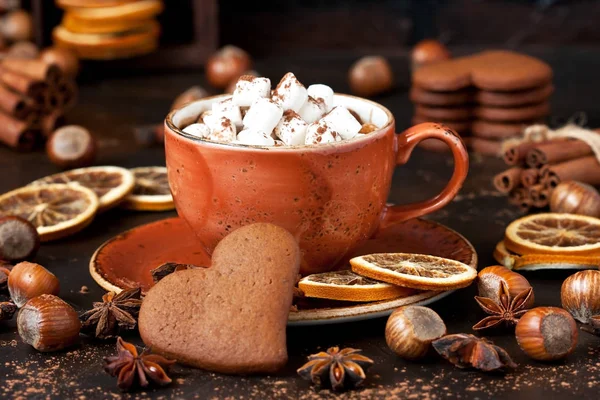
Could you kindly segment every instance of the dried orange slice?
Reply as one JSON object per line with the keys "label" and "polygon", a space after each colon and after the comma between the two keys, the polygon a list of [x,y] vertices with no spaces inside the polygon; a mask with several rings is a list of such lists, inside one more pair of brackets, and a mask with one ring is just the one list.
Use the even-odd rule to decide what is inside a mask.
{"label": "dried orange slice", "polygon": [[351,259],[352,271],[363,276],[404,287],[426,290],[446,290],[467,287],[477,276],[477,271],[473,268],[458,261],[429,255],[402,253],[380,253],[361,256]]}
{"label": "dried orange slice", "polygon": [[30,184],[37,186],[58,183],[83,186],[92,190],[99,197],[99,207],[98,211],[103,211],[117,205],[125,199],[134,189],[135,179],[133,173],[124,168],[113,166],[99,166],[95,167],[80,168],[48,176],[37,180]]}
{"label": "dried orange slice", "polygon": [[531,215],[515,220],[506,228],[504,241],[507,249],[517,254],[523,255],[528,254],[581,255],[600,255],[600,219],[581,215],[554,213],[544,213]]}
{"label": "dried orange slice", "polygon": [[600,256],[584,256],[548,254],[536,254],[518,255],[508,250],[503,240],[497,244],[493,254],[494,258],[501,264],[510,269],[517,270],[531,270],[554,269],[588,269],[597,268],[600,263]]}
{"label": "dried orange slice", "polygon": [[99,205],[99,199],[92,190],[79,185],[57,184],[51,184],[40,186],[25,186],[0,196],[0,217],[9,216],[17,216],[29,221],[36,227],[42,242],[53,240],[68,236],[86,227],[93,219]]}
{"label": "dried orange slice", "polygon": [[298,284],[299,288],[303,291],[306,297],[359,302],[371,302],[409,296],[417,292],[413,289],[405,288],[378,281],[358,275],[350,270],[343,270],[309,275],[301,279]]}
{"label": "dried orange slice", "polygon": [[162,211],[174,209],[174,203],[169,187],[166,167],[140,167],[129,170],[134,174],[135,180],[135,186],[133,192],[127,196],[123,204],[123,207],[134,210],[149,211]]}

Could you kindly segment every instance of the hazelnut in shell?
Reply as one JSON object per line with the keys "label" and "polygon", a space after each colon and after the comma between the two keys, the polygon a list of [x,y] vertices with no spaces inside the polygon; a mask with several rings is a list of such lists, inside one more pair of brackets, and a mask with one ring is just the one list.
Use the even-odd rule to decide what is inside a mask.
{"label": "hazelnut in shell", "polygon": [[40,245],[40,239],[36,228],[28,221],[22,218],[14,216],[0,217],[0,259],[12,262],[29,259],[35,255]]}
{"label": "hazelnut in shell", "polygon": [[22,307],[17,316],[17,325],[19,334],[23,341],[32,346],[39,351],[44,352],[57,351],[72,346],[78,342],[81,325],[77,312],[68,304],[56,296],[48,294],[44,294],[30,300]]}
{"label": "hazelnut in shell", "polygon": [[546,361],[556,360],[565,358],[575,350],[578,340],[578,334],[577,325],[574,319],[568,312],[560,308],[554,307],[537,307],[524,314],[518,322],[516,326],[515,333],[518,344],[523,351],[530,357],[537,360]]}
{"label": "hazelnut in shell", "polygon": [[412,70],[414,71],[422,66],[450,59],[451,55],[445,46],[439,41],[431,39],[425,39],[416,44],[413,49],[411,55]]}
{"label": "hazelnut in shell", "polygon": [[22,307],[26,302],[33,298],[43,294],[50,294],[57,295],[60,290],[60,284],[57,277],[41,265],[29,262],[21,262],[13,267],[8,277],[8,289],[12,300],[18,307]]}
{"label": "hazelnut in shell", "polygon": [[54,47],[50,47],[43,50],[40,57],[42,61],[48,64],[54,64],[58,66],[63,73],[69,77],[73,78],[77,76],[79,69],[79,58],[73,51],[65,48]]}
{"label": "hazelnut in shell", "polygon": [[65,168],[77,168],[91,165],[95,161],[97,145],[96,140],[86,128],[75,125],[70,125],[59,128],[51,135],[46,145],[46,152],[51,162],[60,167]]}
{"label": "hazelnut in shell", "polygon": [[208,92],[203,88],[199,86],[192,86],[180,94],[176,98],[171,106],[171,110],[178,109],[187,104],[194,101],[199,100],[203,98],[208,96]]}
{"label": "hazelnut in shell", "polygon": [[446,334],[446,327],[440,316],[434,311],[427,307],[417,306],[405,306],[394,311],[390,316],[387,322],[385,332],[386,342],[389,348],[399,356],[406,359],[415,360],[424,357],[428,352],[431,347],[432,341],[438,339]]}
{"label": "hazelnut in shell", "polygon": [[33,43],[28,41],[20,41],[11,45],[6,53],[5,57],[8,58],[34,59],[39,56],[39,50],[37,46]]}
{"label": "hazelnut in shell", "polygon": [[381,56],[368,56],[360,59],[351,66],[348,77],[350,87],[353,93],[360,96],[368,97],[383,93],[389,90],[393,87],[393,83],[394,79],[392,69],[387,59]]}
{"label": "hazelnut in shell", "polygon": [[[491,266],[485,268],[478,273],[477,283],[479,296],[489,298],[498,304],[501,303],[500,295],[502,292],[502,283],[506,284],[512,298],[516,297],[517,295],[532,287],[527,279],[519,273],[510,270],[503,266]],[[533,307],[534,302],[534,296],[533,292],[523,308],[525,309]]]}
{"label": "hazelnut in shell", "polygon": [[576,273],[568,277],[563,283],[561,289],[561,299],[562,307],[566,310],[577,320],[585,324],[589,323],[592,316],[600,315],[600,271],[596,270],[584,270]]}
{"label": "hazelnut in shell", "polygon": [[206,65],[206,71],[208,82],[217,89],[224,89],[233,81],[242,75],[246,71],[251,69],[252,63],[250,56],[247,52],[235,46],[228,45],[220,49],[209,58]]}
{"label": "hazelnut in shell", "polygon": [[3,16],[0,22],[0,32],[4,37],[12,42],[30,40],[33,36],[33,22],[30,14],[26,11],[19,9],[10,12]]}
{"label": "hazelnut in shell", "polygon": [[550,208],[552,212],[576,214],[585,215],[595,217],[600,217],[600,195],[594,187],[585,183],[574,181],[565,181],[556,186],[552,193],[550,201]]}

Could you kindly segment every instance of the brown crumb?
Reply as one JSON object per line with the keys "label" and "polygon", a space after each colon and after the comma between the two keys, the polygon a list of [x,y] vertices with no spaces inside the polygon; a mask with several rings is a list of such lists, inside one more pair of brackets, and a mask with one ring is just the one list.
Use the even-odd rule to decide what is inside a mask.
{"label": "brown crumb", "polygon": [[85,285],[81,287],[79,293],[83,294],[87,294],[89,292],[89,288]]}

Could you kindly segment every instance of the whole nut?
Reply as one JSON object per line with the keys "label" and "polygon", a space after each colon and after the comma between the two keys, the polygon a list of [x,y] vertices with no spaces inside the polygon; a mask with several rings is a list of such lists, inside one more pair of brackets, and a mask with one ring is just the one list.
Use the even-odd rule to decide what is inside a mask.
{"label": "whole nut", "polygon": [[11,41],[17,41],[30,40],[33,36],[33,24],[31,16],[29,13],[23,10],[15,10],[4,15],[0,21],[0,33],[7,39]]}
{"label": "whole nut", "polygon": [[[525,290],[531,288],[529,281],[523,276],[503,266],[491,266],[481,270],[478,274],[477,284],[479,296],[492,299],[495,303],[500,304],[501,300],[500,296],[502,293],[502,283],[505,283],[512,298],[513,298]],[[534,294],[532,293],[528,301],[523,308],[527,309],[533,306],[534,302]]]}
{"label": "whole nut", "polygon": [[368,56],[360,59],[353,64],[349,71],[349,84],[352,92],[360,96],[369,97],[388,91],[393,87],[393,73],[390,64],[384,57],[378,56]]}
{"label": "whole nut", "polygon": [[5,57],[13,59],[15,58],[28,59],[36,59],[39,55],[39,50],[37,46],[33,43],[28,41],[20,41],[11,45],[8,49],[6,53]]}
{"label": "whole nut", "polygon": [[529,356],[533,359],[545,361],[561,359],[566,357],[575,350],[578,340],[578,335],[577,324],[571,315],[566,311],[560,308],[552,307],[537,307],[524,314],[518,322],[516,326],[515,333],[517,341],[521,349]]}
{"label": "whole nut", "polygon": [[412,71],[416,70],[422,66],[449,59],[451,58],[451,54],[443,44],[436,40],[426,39],[416,44],[411,53],[411,63]]}
{"label": "whole nut", "polygon": [[240,77],[243,73],[251,68],[252,60],[246,51],[234,46],[225,46],[212,55],[207,62],[206,69],[207,79],[211,85],[219,89],[224,89],[233,81]]}
{"label": "whole nut", "polygon": [[550,208],[552,212],[578,214],[596,217],[600,217],[600,195],[595,188],[585,183],[574,181],[567,181],[561,183],[553,190],[550,201]]}
{"label": "whole nut", "polygon": [[12,262],[29,259],[35,255],[40,245],[40,239],[36,228],[28,221],[22,218],[14,216],[0,217],[0,259]]}
{"label": "whole nut", "polygon": [[562,307],[566,310],[577,320],[585,324],[589,323],[592,316],[600,315],[600,271],[596,270],[585,270],[576,273],[568,277],[563,283],[561,289],[561,299]]}
{"label": "whole nut", "polygon": [[178,109],[189,103],[194,101],[199,100],[208,96],[208,92],[203,88],[199,86],[192,86],[180,94],[176,98],[171,106],[171,110]]}
{"label": "whole nut", "polygon": [[68,304],[54,295],[44,294],[29,300],[20,310],[17,317],[17,325],[19,334],[23,341],[32,346],[39,351],[46,352],[55,351],[63,349],[73,345],[78,342],[81,325],[77,312]]}
{"label": "whole nut", "polygon": [[46,145],[46,152],[51,162],[60,167],[65,168],[77,168],[91,165],[95,161],[97,147],[96,140],[86,128],[75,125],[70,125],[59,128],[51,135]]}
{"label": "whole nut", "polygon": [[48,64],[54,64],[58,66],[64,74],[72,78],[78,75],[79,67],[79,59],[73,51],[65,48],[54,47],[50,47],[43,50],[41,54],[41,60]]}
{"label": "whole nut", "polygon": [[57,277],[41,265],[29,262],[21,262],[13,267],[8,277],[8,289],[12,300],[18,307],[22,307],[27,301],[37,296],[44,294],[51,294],[55,295],[59,293],[60,289],[60,283]]}
{"label": "whole nut", "polygon": [[390,316],[386,325],[385,334],[386,342],[389,348],[402,358],[414,360],[424,357],[428,352],[431,347],[432,342],[446,334],[446,327],[443,321],[436,312],[427,307],[415,306],[405,306],[394,311]]}

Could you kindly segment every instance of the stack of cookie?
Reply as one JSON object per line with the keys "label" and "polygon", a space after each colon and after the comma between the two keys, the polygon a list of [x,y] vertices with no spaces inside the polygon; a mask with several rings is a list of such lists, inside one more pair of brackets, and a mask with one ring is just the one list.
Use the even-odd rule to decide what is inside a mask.
{"label": "stack of cookie", "polygon": [[163,4],[161,0],[57,0],[57,4],[66,10],[61,24],[53,30],[53,39],[58,46],[69,48],[76,52],[80,58],[102,60],[132,57],[154,51],[158,46],[158,39],[160,31],[160,26],[155,18],[163,9]]}
{"label": "stack of cookie", "polygon": [[[415,71],[410,94],[411,100],[416,106],[412,123],[431,122],[440,122],[454,129],[464,137],[468,145],[476,152],[496,155],[500,152],[502,141],[521,134],[524,127],[539,122],[549,115],[549,99],[554,89],[552,83],[552,69],[545,63],[532,57],[509,51],[487,51],[470,56],[453,59],[425,66]],[[429,140],[422,143],[423,147],[433,150],[441,150],[446,148],[442,142],[435,140]]]}

